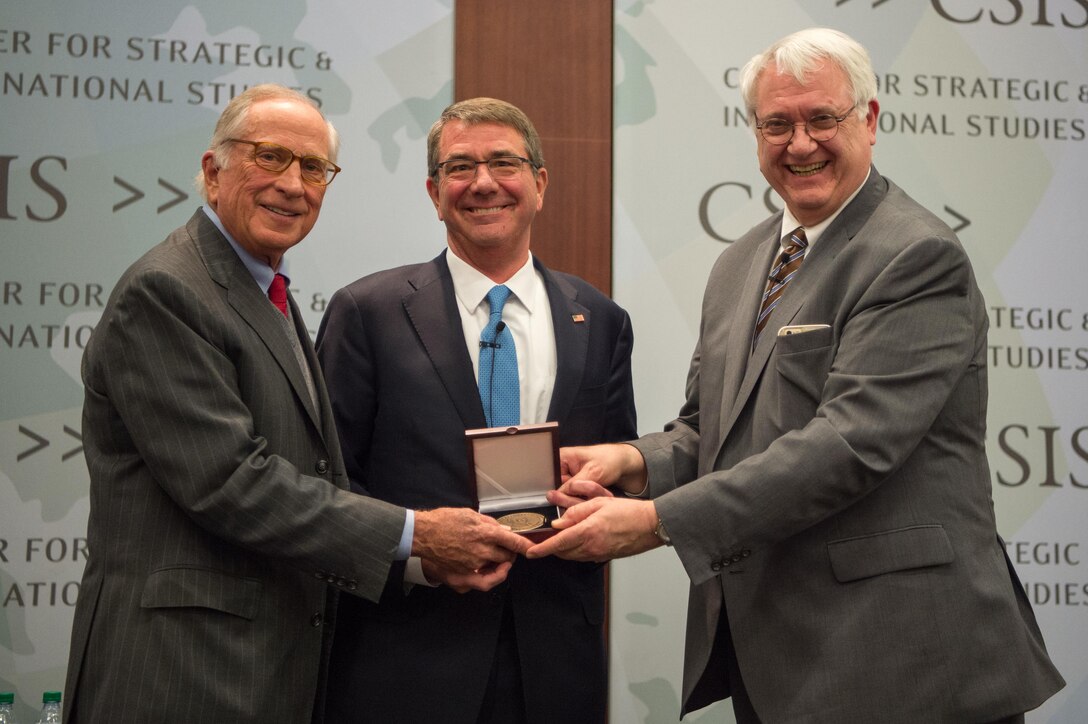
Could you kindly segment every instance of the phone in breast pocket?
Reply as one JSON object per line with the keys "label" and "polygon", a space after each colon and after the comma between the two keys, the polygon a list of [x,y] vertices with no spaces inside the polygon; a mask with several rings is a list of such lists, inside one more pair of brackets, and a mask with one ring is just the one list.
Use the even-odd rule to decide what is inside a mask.
{"label": "phone in breast pocket", "polygon": [[806,333],[830,328],[830,324],[802,324],[800,325],[790,325],[781,327],[776,335],[780,337]]}

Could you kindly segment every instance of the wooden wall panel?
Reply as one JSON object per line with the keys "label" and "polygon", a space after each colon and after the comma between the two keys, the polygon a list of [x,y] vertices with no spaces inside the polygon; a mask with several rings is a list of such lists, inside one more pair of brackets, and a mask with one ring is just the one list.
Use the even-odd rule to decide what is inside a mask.
{"label": "wooden wall panel", "polygon": [[551,267],[579,275],[607,294],[611,294],[612,194],[612,45],[613,3],[609,0],[457,0],[454,7],[455,23],[454,97],[458,100],[480,96],[496,97],[517,105],[530,117],[541,136],[549,181],[544,208],[534,222],[531,245],[534,253]]}

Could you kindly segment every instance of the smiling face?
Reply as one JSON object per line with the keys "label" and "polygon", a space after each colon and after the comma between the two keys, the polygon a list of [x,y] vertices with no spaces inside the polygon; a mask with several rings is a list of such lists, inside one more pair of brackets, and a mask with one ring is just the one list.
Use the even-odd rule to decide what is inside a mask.
{"label": "smiling face", "polygon": [[869,102],[864,120],[853,111],[839,126],[836,135],[828,141],[816,142],[809,137],[802,123],[817,114],[830,114],[837,117],[848,111],[854,103],[845,73],[830,61],[808,75],[804,85],[799,84],[791,75],[778,73],[773,63],[766,68],[757,81],[754,109],[759,122],[774,117],[798,124],[789,143],[781,145],[769,144],[757,130],[757,147],[760,169],[767,180],[783,199],[791,212],[803,225],[812,226],[829,217],[862,184],[870,168],[879,107],[875,100]]}
{"label": "smiling face", "polygon": [[[228,150],[230,162],[225,168],[217,168],[212,151],[205,152],[202,163],[209,203],[233,238],[254,257],[264,260],[274,269],[278,267],[283,254],[307,235],[317,220],[326,187],[305,183],[302,179],[299,165],[295,160],[283,173],[275,173],[261,168],[253,162],[253,146],[232,142]],[[241,139],[275,143],[301,155],[329,156],[329,130],[319,112],[311,106],[291,100],[269,100],[253,103],[247,114]]]}
{"label": "smiling face", "polygon": [[[527,260],[532,220],[542,207],[547,181],[547,169],[540,169],[535,175],[529,164],[524,164],[520,172],[511,178],[494,179],[485,164],[480,164],[473,179],[466,181],[451,180],[440,170],[435,178],[427,178],[427,189],[440,218],[447,226],[447,241],[452,252],[486,274],[502,276],[512,265],[515,271]],[[516,130],[508,126],[490,122],[467,125],[458,119],[444,125],[438,145],[440,162],[453,158],[484,160],[500,156],[527,156],[524,140]]]}

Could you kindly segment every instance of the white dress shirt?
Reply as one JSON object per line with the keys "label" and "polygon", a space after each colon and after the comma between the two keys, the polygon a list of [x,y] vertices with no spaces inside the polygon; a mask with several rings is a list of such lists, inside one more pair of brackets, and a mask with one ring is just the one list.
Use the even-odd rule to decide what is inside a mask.
{"label": "white dress shirt", "polygon": [[[513,336],[517,357],[520,388],[520,424],[546,423],[557,369],[557,358],[553,323],[547,291],[542,274],[534,267],[531,252],[528,260],[512,277],[503,283],[512,291],[503,308],[502,318]],[[489,321],[490,309],[485,297],[496,283],[451,252],[447,251],[446,258],[452,278],[466,344],[478,382],[481,333]]]}

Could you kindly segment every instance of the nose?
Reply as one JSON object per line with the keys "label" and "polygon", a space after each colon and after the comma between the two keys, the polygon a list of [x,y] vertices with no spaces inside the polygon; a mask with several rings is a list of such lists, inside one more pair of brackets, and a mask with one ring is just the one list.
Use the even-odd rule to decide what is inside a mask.
{"label": "nose", "polygon": [[276,181],[276,187],[288,195],[301,195],[304,191],[305,187],[305,183],[302,178],[301,159],[295,157],[285,170],[278,175]]}
{"label": "nose", "polygon": [[476,190],[484,189],[485,190],[492,189],[497,183],[492,175],[488,166],[486,163],[480,163],[476,165],[475,174],[471,186]]}
{"label": "nose", "polygon": [[807,153],[819,145],[809,134],[807,124],[803,123],[794,124],[794,130],[787,147],[794,153]]}

